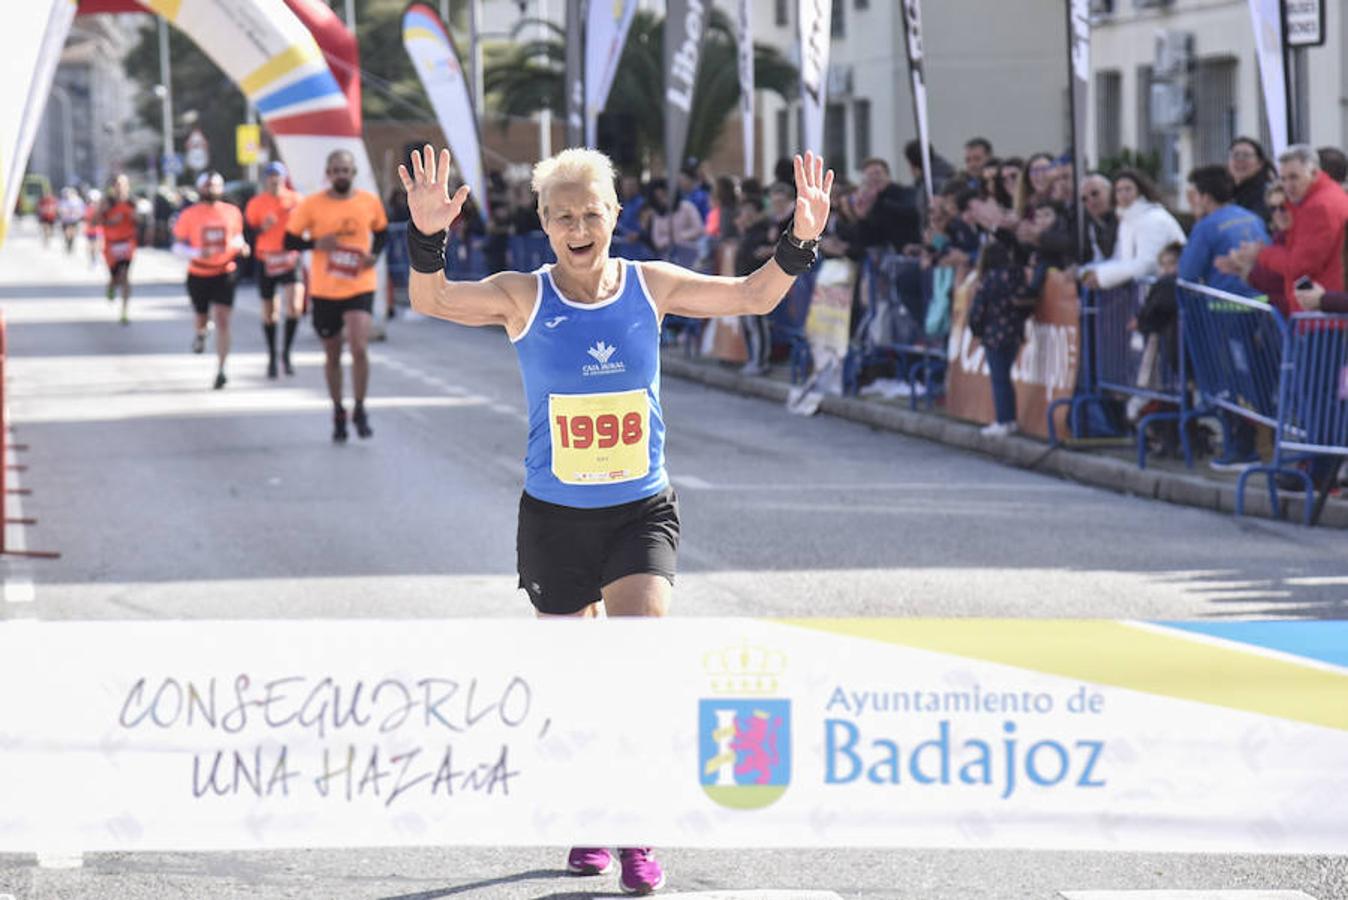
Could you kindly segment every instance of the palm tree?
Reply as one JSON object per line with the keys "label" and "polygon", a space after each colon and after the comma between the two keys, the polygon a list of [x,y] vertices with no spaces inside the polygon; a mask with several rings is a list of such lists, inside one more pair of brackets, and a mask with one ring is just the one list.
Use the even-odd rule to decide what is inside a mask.
{"label": "palm tree", "polygon": [[[490,102],[503,123],[512,117],[524,117],[546,108],[564,117],[563,81],[565,58],[564,31],[558,26],[533,20],[520,23],[518,30],[543,24],[552,32],[548,38],[489,48],[483,83]],[[664,115],[663,50],[664,20],[645,10],[635,13],[605,111],[630,116],[635,126],[638,157],[649,163],[654,156],[663,156]],[[737,110],[740,95],[734,26],[726,13],[713,8],[709,18],[698,71],[685,155],[705,158],[711,154],[729,116]],[[755,85],[789,100],[798,89],[798,71],[776,48],[754,44]]]}

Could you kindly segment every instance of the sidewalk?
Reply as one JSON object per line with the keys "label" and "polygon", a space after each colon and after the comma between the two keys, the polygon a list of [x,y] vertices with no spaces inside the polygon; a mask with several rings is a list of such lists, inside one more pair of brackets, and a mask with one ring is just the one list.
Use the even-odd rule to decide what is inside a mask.
{"label": "sidewalk", "polygon": [[[906,398],[898,400],[828,396],[819,407],[822,413],[878,428],[989,455],[1015,466],[1127,494],[1226,513],[1234,514],[1236,473],[1216,473],[1201,461],[1188,470],[1180,460],[1149,457],[1147,470],[1137,468],[1134,443],[1052,448],[1037,439],[1021,436],[990,438],[979,434],[980,425],[953,418],[942,412],[909,411]],[[767,377],[747,376],[716,361],[689,357],[680,348],[664,350],[662,358],[663,373],[784,405],[791,386],[784,366],[780,365]],[[1255,476],[1246,484],[1245,516],[1272,519],[1265,478]],[[1320,526],[1348,529],[1348,497],[1331,495],[1318,522]],[[1285,520],[1299,524],[1302,520],[1302,501],[1278,492]]]}

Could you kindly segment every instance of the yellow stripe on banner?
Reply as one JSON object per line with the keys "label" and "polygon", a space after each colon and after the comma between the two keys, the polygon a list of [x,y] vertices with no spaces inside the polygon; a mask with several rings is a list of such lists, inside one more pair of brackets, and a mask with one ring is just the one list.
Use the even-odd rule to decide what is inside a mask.
{"label": "yellow stripe on banner", "polygon": [[1051,620],[792,619],[779,621],[792,626],[949,654],[1153,694],[1256,713],[1348,731],[1348,674],[1148,630],[1117,621]]}
{"label": "yellow stripe on banner", "polygon": [[443,44],[443,36],[437,34],[429,29],[422,27],[413,27],[404,30],[404,39],[422,39],[431,40]]}
{"label": "yellow stripe on banner", "polygon": [[151,10],[167,19],[171,22],[176,21],[181,9],[182,4],[182,0],[142,0]]}
{"label": "yellow stripe on banner", "polygon": [[315,43],[310,42],[292,46],[273,57],[242,79],[240,85],[246,95],[253,96],[273,82],[303,65],[321,59],[321,52]]}

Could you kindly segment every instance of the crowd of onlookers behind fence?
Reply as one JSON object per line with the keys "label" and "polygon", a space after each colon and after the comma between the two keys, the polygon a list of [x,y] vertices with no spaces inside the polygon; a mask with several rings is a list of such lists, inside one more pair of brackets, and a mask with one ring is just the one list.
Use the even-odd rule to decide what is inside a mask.
{"label": "crowd of onlookers behind fence", "polygon": [[[981,343],[991,382],[995,420],[983,430],[996,436],[1018,429],[1012,371],[1046,278],[1055,270],[1075,279],[1085,294],[1134,285],[1139,304],[1127,327],[1140,340],[1176,344],[1176,278],[1264,301],[1285,316],[1304,311],[1348,312],[1344,280],[1344,238],[1348,215],[1348,159],[1339,149],[1292,146],[1275,161],[1258,141],[1242,136],[1231,142],[1226,160],[1192,169],[1184,183],[1188,212],[1179,217],[1165,204],[1152,178],[1135,167],[1075,176],[1069,154],[998,155],[988,138],[968,139],[958,166],[931,150],[933,196],[927,197],[921,149],[915,140],[905,147],[902,177],[882,158],[862,160],[857,182],[841,176],[834,183],[831,218],[820,245],[822,257],[853,260],[882,280],[887,315],[875,316],[875,292],[856,287],[852,321],[857,343],[940,346],[947,336],[954,284],[974,286],[962,319]],[[675,183],[621,176],[615,249],[633,258],[662,258],[724,274],[745,275],[768,259],[795,206],[791,162],[783,158],[769,181],[712,174],[696,160],[687,160]],[[510,185],[496,172],[490,174],[487,216],[478,215],[475,197],[452,229],[450,246],[472,250],[466,276],[521,267],[510,251],[527,234],[542,242],[536,202],[525,182]],[[748,373],[763,374],[799,335],[799,320],[783,328],[782,314],[743,320]],[[142,200],[145,243],[163,242],[175,212],[193,198],[163,187]],[[1253,429],[1239,421],[1226,428],[1216,463],[1239,465],[1254,459]],[[407,220],[405,199],[396,185],[386,201],[391,222]],[[1148,409],[1135,398],[1120,415],[1135,422]],[[886,374],[881,366],[853,374],[852,383]]]}
{"label": "crowd of onlookers behind fence", "polygon": [[[1198,283],[1241,297],[1260,297],[1286,317],[1302,311],[1348,312],[1344,281],[1344,238],[1348,215],[1348,159],[1339,149],[1294,146],[1273,160],[1258,141],[1243,136],[1232,141],[1226,159],[1193,169],[1185,178],[1186,214],[1172,212],[1152,178],[1137,168],[1085,173],[1077,183],[1069,155],[1040,151],[1025,157],[998,155],[991,141],[977,136],[964,143],[961,166],[931,152],[933,197],[926,196],[918,142],[905,146],[902,176],[885,159],[864,159],[856,182],[841,177],[834,183],[833,212],[820,247],[824,258],[849,258],[883,273],[893,311],[885,326],[892,337],[941,345],[949,324],[950,284],[977,283],[963,319],[982,344],[992,386],[996,420],[984,431],[1004,435],[1017,429],[1012,370],[1046,278],[1056,269],[1075,279],[1085,294],[1130,286],[1139,304],[1128,326],[1139,341],[1173,338],[1177,320],[1176,279]],[[794,198],[789,160],[779,161],[770,182],[713,174],[689,159],[674,184],[624,175],[618,190],[622,207],[614,239],[629,254],[671,259],[731,274],[746,274],[768,257],[780,231],[790,221]],[[508,186],[498,178],[493,181],[486,225],[473,215],[456,222],[460,243],[480,245],[487,271],[508,267],[510,238],[540,229],[534,202],[525,185]],[[745,322],[749,373],[763,373],[785,349],[771,319],[766,317]],[[1242,421],[1223,429],[1225,446],[1211,448],[1216,465],[1241,465],[1254,459],[1254,429]],[[868,294],[857,287],[853,328],[870,323]],[[1134,400],[1119,415],[1135,422],[1149,407]],[[733,257],[712,250],[726,240],[736,242]],[[1085,219],[1079,242],[1077,189]],[[858,341],[884,340],[872,332]]]}

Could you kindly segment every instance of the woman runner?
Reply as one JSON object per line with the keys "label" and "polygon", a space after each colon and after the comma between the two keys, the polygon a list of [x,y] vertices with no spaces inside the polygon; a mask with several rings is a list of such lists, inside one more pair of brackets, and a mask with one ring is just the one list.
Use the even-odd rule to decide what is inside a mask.
{"label": "woman runner", "polygon": [[[679,537],[678,507],[664,464],[665,425],[659,395],[660,325],[665,314],[699,318],[768,314],[816,259],[815,246],[827,220],[833,175],[813,153],[794,157],[796,192],[794,223],[784,230],[773,257],[747,277],[711,277],[663,262],[630,262],[608,256],[619,211],[611,160],[594,149],[568,149],[535,165],[533,176],[539,215],[557,262],[534,273],[502,272],[478,282],[448,282],[443,275],[446,230],[459,214],[470,191],[465,185],[449,196],[450,153],[427,147],[398,169],[409,204],[410,299],[417,312],[465,325],[504,327],[518,354],[529,417],[525,483],[519,507],[517,554],[519,581],[540,616],[597,616],[600,601],[609,616],[664,616],[670,601]],[[665,884],[663,870],[648,848],[620,848],[622,890],[632,894],[648,894]],[[578,847],[571,850],[567,868],[578,874],[601,874],[613,870],[609,849]]]}

